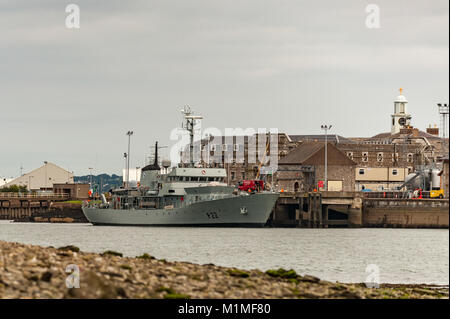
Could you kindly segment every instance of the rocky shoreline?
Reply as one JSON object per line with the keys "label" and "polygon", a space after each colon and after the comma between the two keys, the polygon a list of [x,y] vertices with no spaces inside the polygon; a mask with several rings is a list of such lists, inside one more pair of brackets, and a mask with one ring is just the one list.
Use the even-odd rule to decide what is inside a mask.
{"label": "rocky shoreline", "polygon": [[[158,260],[147,254],[133,258],[122,257],[120,253],[109,251],[102,254],[80,252],[77,247],[71,246],[56,248],[50,247],[46,248],[37,246],[0,241],[0,298],[152,298],[181,299],[226,298],[290,298],[343,298],[347,299],[366,298],[388,299],[399,298],[449,298],[449,287],[436,287],[428,285],[383,285],[379,288],[368,288],[363,284],[346,284],[327,282],[311,276],[300,276],[293,271],[280,269],[264,272],[257,270],[249,271],[217,266],[212,264],[200,265],[184,262],[169,262],[163,259]],[[67,284],[77,287],[78,279],[80,288],[67,288]]]}

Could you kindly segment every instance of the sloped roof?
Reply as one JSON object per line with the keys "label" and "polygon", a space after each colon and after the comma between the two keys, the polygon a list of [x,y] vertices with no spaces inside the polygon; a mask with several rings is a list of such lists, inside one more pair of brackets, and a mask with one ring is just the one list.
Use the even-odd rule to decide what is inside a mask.
{"label": "sloped roof", "polygon": [[[317,135],[289,135],[292,141],[296,142],[303,141],[325,141],[325,134],[319,134]],[[328,134],[326,139],[330,142],[343,143],[355,143],[355,142],[347,138],[340,135],[334,134]]]}
{"label": "sloped roof", "polygon": [[324,143],[314,142],[305,142],[300,145],[286,155],[286,156],[279,160],[278,164],[302,164],[313,155],[315,154],[324,147]]}
{"label": "sloped roof", "polygon": [[[304,142],[289,153],[284,158],[280,159],[278,163],[281,165],[324,165],[324,152],[325,144],[322,142]],[[357,165],[349,158],[341,151],[331,143],[327,143],[328,147],[328,161],[329,165]]]}
{"label": "sloped roof", "polygon": [[428,139],[440,139],[440,137],[435,135],[430,134],[426,132],[422,131],[419,130],[417,135],[416,135],[412,133],[411,134],[401,133],[391,134],[390,132],[382,133],[376,135],[367,139],[383,139],[390,138],[392,139],[397,138],[401,138],[407,136],[409,136],[413,138],[416,137],[425,137]]}

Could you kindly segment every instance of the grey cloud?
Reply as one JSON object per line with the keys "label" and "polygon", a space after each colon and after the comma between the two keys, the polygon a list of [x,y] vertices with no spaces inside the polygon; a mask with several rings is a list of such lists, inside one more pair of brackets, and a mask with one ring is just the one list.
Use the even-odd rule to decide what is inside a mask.
{"label": "grey cloud", "polygon": [[381,30],[368,30],[364,24],[366,3],[359,1],[208,1],[71,1],[81,6],[81,30],[67,30],[64,26],[65,15],[63,1],[0,1],[0,89],[2,116],[0,123],[3,130],[14,136],[15,141],[4,147],[0,174],[16,175],[21,162],[30,169],[45,160],[60,161],[82,175],[95,164],[99,171],[120,172],[123,162],[121,156],[126,147],[125,130],[134,129],[133,146],[134,162],[139,166],[155,139],[169,145],[169,131],[180,124],[179,106],[192,103],[194,109],[205,116],[204,127],[274,127],[293,134],[319,133],[322,122],[332,122],[337,134],[349,136],[367,136],[389,130],[389,117],[397,88],[403,86],[410,102],[413,124],[421,128],[438,121],[434,103],[448,100],[448,1],[377,1],[381,9]]}

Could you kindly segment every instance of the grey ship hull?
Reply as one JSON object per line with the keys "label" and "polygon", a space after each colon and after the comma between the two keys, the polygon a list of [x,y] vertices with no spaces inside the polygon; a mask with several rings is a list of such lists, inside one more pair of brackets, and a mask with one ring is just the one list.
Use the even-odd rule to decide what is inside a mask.
{"label": "grey ship hull", "polygon": [[239,196],[222,199],[198,202],[188,206],[184,207],[169,209],[131,209],[127,210],[104,208],[83,207],[83,212],[88,220],[95,225],[116,225],[139,226],[224,226],[251,227],[260,227],[264,226],[268,219],[277,199],[280,195],[276,193],[259,193],[247,196]]}

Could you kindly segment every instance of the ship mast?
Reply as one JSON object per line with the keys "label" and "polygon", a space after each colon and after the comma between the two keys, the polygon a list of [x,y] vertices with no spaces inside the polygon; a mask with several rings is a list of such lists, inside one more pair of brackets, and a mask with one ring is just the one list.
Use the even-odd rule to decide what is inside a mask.
{"label": "ship mast", "polygon": [[184,115],[186,122],[186,124],[184,128],[188,131],[190,135],[189,152],[189,167],[194,167],[194,159],[193,155],[194,147],[194,127],[197,119],[198,120],[199,120],[203,118],[202,116],[197,116],[191,115],[194,113],[188,105],[186,105],[181,111]]}

